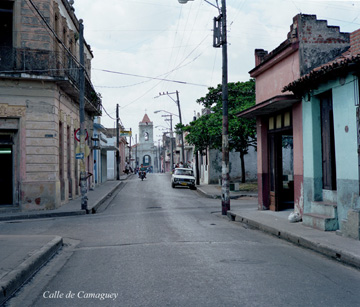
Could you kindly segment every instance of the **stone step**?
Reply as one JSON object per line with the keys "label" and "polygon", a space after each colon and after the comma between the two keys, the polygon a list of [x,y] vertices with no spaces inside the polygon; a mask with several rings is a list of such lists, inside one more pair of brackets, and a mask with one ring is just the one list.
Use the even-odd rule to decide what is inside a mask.
{"label": "stone step", "polygon": [[336,231],[339,227],[338,223],[338,219],[330,216],[316,213],[304,213],[302,218],[303,222],[303,225],[307,226],[324,231]]}
{"label": "stone step", "polygon": [[6,205],[4,206],[0,206],[0,214],[14,213],[22,211],[18,208],[20,207],[10,206],[6,206]]}
{"label": "stone step", "polygon": [[328,216],[332,218],[337,218],[337,203],[332,202],[328,201],[314,201],[312,202],[311,203],[311,213]]}

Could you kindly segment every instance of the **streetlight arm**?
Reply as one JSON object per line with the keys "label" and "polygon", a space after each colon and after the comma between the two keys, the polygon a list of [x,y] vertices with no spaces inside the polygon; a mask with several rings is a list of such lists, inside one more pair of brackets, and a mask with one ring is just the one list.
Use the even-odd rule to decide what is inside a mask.
{"label": "streetlight arm", "polygon": [[172,115],[175,116],[179,117],[180,116],[173,113],[169,112],[165,110],[156,110],[158,111],[154,111],[154,113],[164,112]]}

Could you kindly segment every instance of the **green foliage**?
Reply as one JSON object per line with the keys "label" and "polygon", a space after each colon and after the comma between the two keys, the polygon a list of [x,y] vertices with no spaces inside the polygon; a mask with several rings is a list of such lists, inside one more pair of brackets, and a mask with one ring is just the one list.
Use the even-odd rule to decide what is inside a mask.
{"label": "green foliage", "polygon": [[[228,83],[228,99],[229,141],[230,150],[236,149],[242,156],[247,154],[249,146],[256,146],[256,129],[255,120],[251,119],[238,118],[236,114],[245,109],[249,108],[255,104],[255,81],[252,79],[246,82]],[[203,150],[208,147],[218,149],[222,148],[222,86],[220,85],[216,88],[210,88],[207,95],[197,100],[198,103],[209,109],[210,113],[199,118],[191,123],[187,126],[181,129],[188,132],[186,139],[190,144],[194,145],[196,150]]]}

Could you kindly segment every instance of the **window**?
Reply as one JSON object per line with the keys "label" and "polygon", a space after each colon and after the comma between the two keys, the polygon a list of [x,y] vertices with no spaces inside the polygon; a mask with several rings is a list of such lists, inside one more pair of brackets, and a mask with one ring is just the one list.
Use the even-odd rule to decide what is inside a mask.
{"label": "window", "polygon": [[292,122],[291,111],[284,111],[286,112],[269,117],[268,128],[269,131],[285,129],[291,128],[292,124]]}
{"label": "window", "polygon": [[0,47],[12,47],[12,42],[13,22],[13,2],[7,1],[1,1],[0,4]]}

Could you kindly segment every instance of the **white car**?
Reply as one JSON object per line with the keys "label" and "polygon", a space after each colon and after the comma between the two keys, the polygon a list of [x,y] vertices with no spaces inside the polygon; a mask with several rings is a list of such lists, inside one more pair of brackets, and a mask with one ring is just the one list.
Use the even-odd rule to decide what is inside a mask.
{"label": "white car", "polygon": [[175,186],[187,186],[191,189],[195,190],[196,188],[195,183],[195,179],[194,174],[192,169],[186,168],[175,168],[175,170],[171,178],[171,184],[172,188],[175,188]]}

